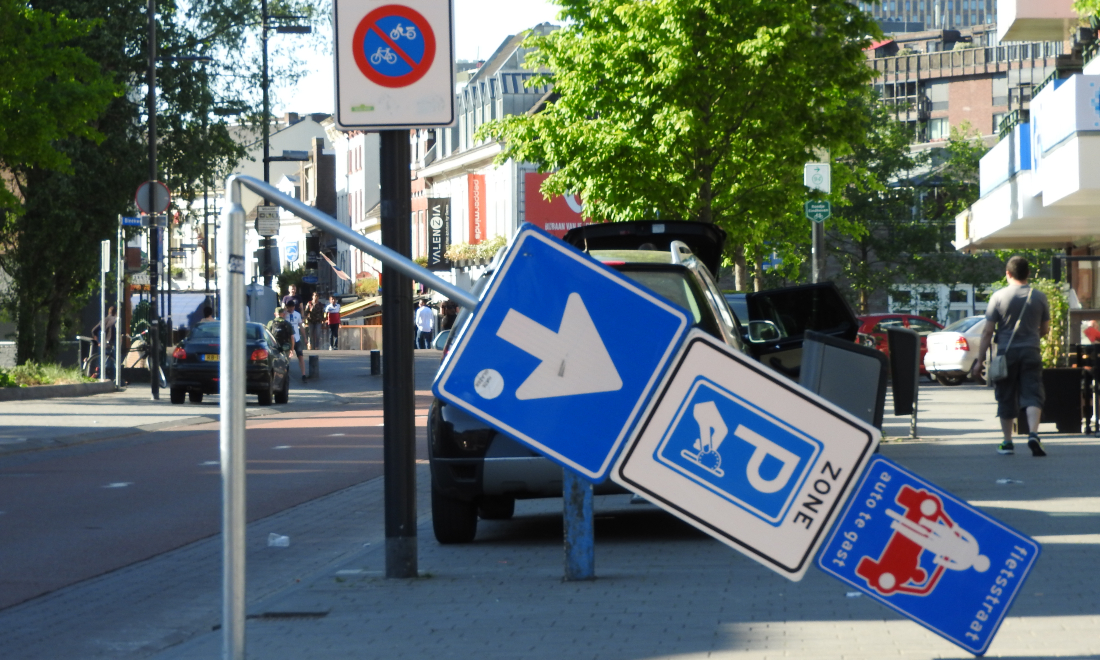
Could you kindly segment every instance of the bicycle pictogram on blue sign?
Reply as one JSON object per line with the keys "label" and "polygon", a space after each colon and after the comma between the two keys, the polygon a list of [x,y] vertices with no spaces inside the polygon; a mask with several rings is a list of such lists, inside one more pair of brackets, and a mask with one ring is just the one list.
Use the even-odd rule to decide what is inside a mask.
{"label": "bicycle pictogram on blue sign", "polygon": [[422,15],[408,7],[397,5],[387,5],[373,10],[364,17],[355,31],[353,46],[355,59],[362,73],[371,81],[384,87],[403,87],[418,81],[430,68],[435,56],[435,38],[430,26]]}
{"label": "bicycle pictogram on blue sign", "polygon": [[820,453],[821,442],[796,430],[704,377],[698,377],[654,453],[656,460],[774,526],[781,523]]}

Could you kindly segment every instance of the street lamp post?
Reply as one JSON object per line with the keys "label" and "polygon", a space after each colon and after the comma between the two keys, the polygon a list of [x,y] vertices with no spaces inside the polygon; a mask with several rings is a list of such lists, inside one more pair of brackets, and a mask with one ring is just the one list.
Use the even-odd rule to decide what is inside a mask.
{"label": "street lamp post", "polygon": [[[301,20],[303,16],[279,15],[268,15],[268,0],[261,0],[261,7],[262,75],[261,79],[262,97],[262,138],[263,160],[263,179],[265,183],[270,183],[270,123],[268,53],[268,41],[269,19],[284,19]],[[262,272],[265,286],[270,287],[272,283],[272,277],[270,273],[269,249],[275,239],[261,237],[260,242],[261,253],[263,257]],[[275,25],[274,29],[276,33],[289,33],[304,34],[312,32],[312,27],[300,25]],[[265,198],[262,204],[267,205],[269,201]]]}
{"label": "street lamp post", "polygon": [[[159,400],[159,353],[160,349],[157,298],[159,258],[159,229],[154,221],[149,229],[149,271],[151,350],[149,356],[150,362],[149,366],[151,386],[151,396],[153,400]],[[147,8],[148,18],[148,43],[147,102],[149,142],[148,148],[149,168],[149,182],[157,181],[156,140],[156,0],[148,0]]]}

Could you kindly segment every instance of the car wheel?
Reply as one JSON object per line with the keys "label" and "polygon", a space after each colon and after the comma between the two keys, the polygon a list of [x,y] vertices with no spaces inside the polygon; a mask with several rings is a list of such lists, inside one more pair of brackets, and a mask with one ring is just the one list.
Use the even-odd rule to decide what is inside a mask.
{"label": "car wheel", "polygon": [[186,394],[185,388],[179,387],[172,387],[170,390],[170,399],[172,404],[183,404],[185,400]]}
{"label": "car wheel", "polygon": [[289,397],[289,389],[290,379],[288,374],[284,379],[284,384],[281,390],[274,393],[274,400],[276,404],[284,404],[288,403]]}
{"label": "car wheel", "polygon": [[938,374],[936,378],[942,385],[949,386],[960,386],[965,379],[965,376],[950,376],[942,374]]}
{"label": "car wheel", "polygon": [[478,508],[475,503],[445,496],[437,491],[433,484],[431,495],[433,532],[438,542],[442,544],[452,544],[467,543],[472,542],[476,534],[478,519],[477,514]]}
{"label": "car wheel", "polygon": [[203,399],[203,391],[193,390],[188,392],[189,401],[196,404],[201,403]]}
{"label": "car wheel", "polygon": [[515,499],[511,497],[501,496],[496,497],[485,497],[480,500],[478,510],[478,514],[481,519],[490,520],[506,520],[513,517],[515,509]]}
{"label": "car wheel", "polygon": [[271,406],[273,399],[273,382],[269,381],[267,389],[258,393],[258,403],[262,406]]}

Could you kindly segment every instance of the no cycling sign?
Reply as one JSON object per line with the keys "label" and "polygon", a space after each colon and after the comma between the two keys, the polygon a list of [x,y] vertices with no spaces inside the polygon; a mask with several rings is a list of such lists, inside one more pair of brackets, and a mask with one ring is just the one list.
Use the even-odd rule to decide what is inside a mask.
{"label": "no cycling sign", "polygon": [[334,22],[336,33],[336,120],[341,129],[380,130],[449,125],[453,123],[453,67],[452,8],[450,0],[409,0],[405,2],[381,5],[367,0],[337,0],[334,4]]}
{"label": "no cycling sign", "polygon": [[389,5],[373,10],[360,21],[355,33],[352,46],[356,62],[361,72],[370,80],[383,87],[398,88],[407,86],[422,78],[434,61],[436,45],[434,33],[427,20],[418,12],[402,5]]}

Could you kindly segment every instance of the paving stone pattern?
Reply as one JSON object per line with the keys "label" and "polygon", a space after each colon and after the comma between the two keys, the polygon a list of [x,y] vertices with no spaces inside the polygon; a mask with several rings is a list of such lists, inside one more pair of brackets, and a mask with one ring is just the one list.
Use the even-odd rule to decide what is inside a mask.
{"label": "paving stone pattern", "polygon": [[[427,468],[420,464],[418,474],[420,579],[384,579],[382,480],[368,482],[259,521],[249,527],[248,657],[265,659],[420,658],[646,659],[895,658],[967,658],[971,655],[813,568],[801,583],[792,583],[648,505],[631,504],[627,496],[597,497],[596,581],[563,582],[560,500],[519,502],[515,520],[482,522],[475,544],[440,547],[431,535]],[[1048,459],[997,456],[991,392],[975,387],[933,387],[921,392],[921,441],[888,443],[882,453],[1044,543],[1044,553],[986,657],[1023,659],[1100,657],[1100,572],[1094,570],[1100,544],[1099,441],[1091,437],[1047,435]],[[221,657],[220,607],[221,539],[213,538],[0,612],[0,655],[4,658],[150,658],[180,660]],[[894,438],[908,435],[908,418],[888,418],[886,434]],[[291,536],[290,548],[267,548],[270,532]]]}

